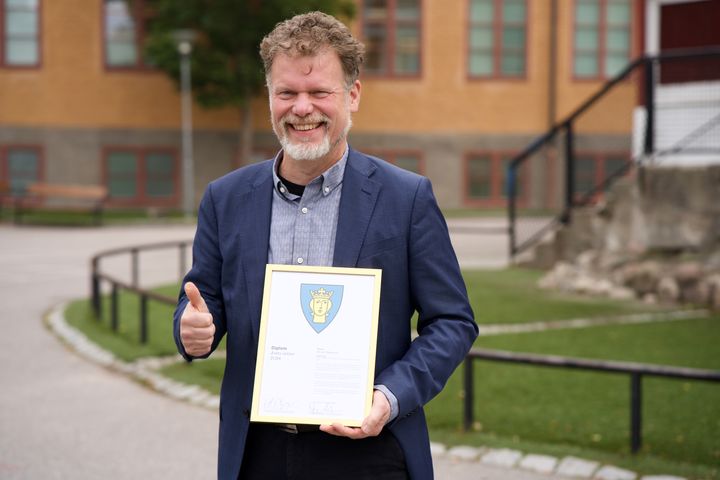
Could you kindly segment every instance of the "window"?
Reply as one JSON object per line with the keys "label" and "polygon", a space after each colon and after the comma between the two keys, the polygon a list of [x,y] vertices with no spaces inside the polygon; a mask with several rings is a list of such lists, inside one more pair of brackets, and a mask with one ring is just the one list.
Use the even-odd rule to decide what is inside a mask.
{"label": "window", "polygon": [[417,151],[380,150],[364,149],[363,151],[368,154],[375,156],[389,163],[409,171],[416,173],[420,175],[424,175],[424,164],[421,153]]}
{"label": "window", "polygon": [[395,165],[406,170],[419,174],[423,175],[423,170],[420,157],[418,155],[410,154],[399,154],[395,155],[391,162]]}
{"label": "window", "polygon": [[575,24],[574,37],[574,75],[578,78],[610,78],[620,72],[628,63],[630,59],[631,36],[630,32],[631,18],[631,2],[627,0],[576,0],[574,19]]}
{"label": "window", "polygon": [[619,175],[628,165],[630,158],[629,154],[624,152],[579,152],[575,157],[575,170],[574,174],[575,182],[574,190],[577,198],[581,198],[588,194],[610,177]]}
{"label": "window", "polygon": [[110,201],[117,205],[174,206],[178,199],[178,172],[176,156],[173,151],[156,149],[113,148],[106,151],[105,162],[105,183],[108,188]]}
{"label": "window", "polygon": [[[466,199],[468,203],[481,206],[493,206],[500,207],[506,205],[508,187],[508,170],[510,163],[515,156],[513,152],[483,152],[479,153],[473,153],[466,157],[466,174],[465,185]],[[515,187],[517,197],[521,203],[524,201],[526,176],[521,168]]]}
{"label": "window", "polygon": [[39,0],[0,0],[0,65],[18,67],[37,67],[40,62]]}
{"label": "window", "polygon": [[363,0],[362,7],[362,29],[366,51],[364,69],[366,73],[371,74],[390,76],[410,76],[419,75],[420,71],[421,21],[421,0]]}
{"label": "window", "polygon": [[0,181],[6,182],[9,187],[11,195],[16,196],[20,196],[24,194],[28,185],[42,180],[42,166],[41,151],[39,147],[23,146],[10,146],[0,149]]}
{"label": "window", "polygon": [[143,39],[146,27],[147,19],[143,9],[143,1],[132,2],[128,0],[104,0],[104,50],[105,66],[112,68],[144,68],[150,66],[149,62],[143,55]]}
{"label": "window", "polygon": [[470,13],[468,61],[469,73],[471,77],[493,77],[516,78],[524,77],[526,72],[527,12],[526,0],[470,0]]}
{"label": "window", "polygon": [[468,175],[467,176],[467,195],[470,199],[477,200],[489,200],[492,196],[492,190],[493,176],[492,172],[493,166],[493,162],[492,157],[487,153],[482,155],[474,155],[469,158],[467,166]]}

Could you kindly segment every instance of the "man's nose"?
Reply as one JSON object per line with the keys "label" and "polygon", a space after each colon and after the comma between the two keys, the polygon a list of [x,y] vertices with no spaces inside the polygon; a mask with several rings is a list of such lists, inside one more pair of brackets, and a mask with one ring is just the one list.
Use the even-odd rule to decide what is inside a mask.
{"label": "man's nose", "polygon": [[293,113],[298,116],[303,117],[308,115],[312,112],[314,108],[311,97],[308,93],[302,92],[297,95],[294,102],[293,107]]}

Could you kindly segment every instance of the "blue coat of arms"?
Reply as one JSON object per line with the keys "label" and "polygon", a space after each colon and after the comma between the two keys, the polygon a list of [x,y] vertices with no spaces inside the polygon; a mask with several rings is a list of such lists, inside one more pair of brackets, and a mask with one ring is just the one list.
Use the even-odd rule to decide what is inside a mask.
{"label": "blue coat of arms", "polygon": [[340,308],[343,295],[344,286],[340,285],[310,284],[301,284],[300,293],[300,302],[304,316],[311,327],[318,333],[322,332],[335,318]]}

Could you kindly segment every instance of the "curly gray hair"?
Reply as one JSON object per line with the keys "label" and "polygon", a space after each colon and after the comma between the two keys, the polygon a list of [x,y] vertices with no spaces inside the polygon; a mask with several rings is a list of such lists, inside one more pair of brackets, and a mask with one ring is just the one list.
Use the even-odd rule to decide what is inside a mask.
{"label": "curly gray hair", "polygon": [[278,24],[262,41],[260,45],[260,54],[263,61],[266,78],[269,84],[271,67],[278,53],[282,53],[292,56],[312,56],[317,54],[325,48],[330,48],[338,54],[343,70],[347,88],[351,87],[359,76],[361,65],[364,59],[364,45],[353,37],[348,27],[335,18],[322,12],[315,11],[295,16]]}

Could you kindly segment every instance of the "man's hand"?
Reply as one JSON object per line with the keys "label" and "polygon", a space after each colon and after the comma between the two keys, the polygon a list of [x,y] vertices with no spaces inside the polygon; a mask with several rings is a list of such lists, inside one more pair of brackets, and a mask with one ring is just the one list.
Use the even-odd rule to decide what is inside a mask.
{"label": "man's hand", "polygon": [[327,433],[338,436],[344,436],[353,439],[360,439],[379,435],[389,418],[391,410],[390,404],[385,395],[379,390],[373,391],[373,399],[371,409],[369,415],[364,419],[360,428],[354,427],[347,427],[337,423],[330,425],[321,425],[320,430]]}
{"label": "man's hand", "polygon": [[196,357],[202,356],[210,352],[214,337],[215,329],[212,316],[209,312],[208,308],[197,287],[191,282],[187,282],[184,287],[186,295],[189,301],[180,319],[180,335],[181,341],[186,352],[190,355]]}

